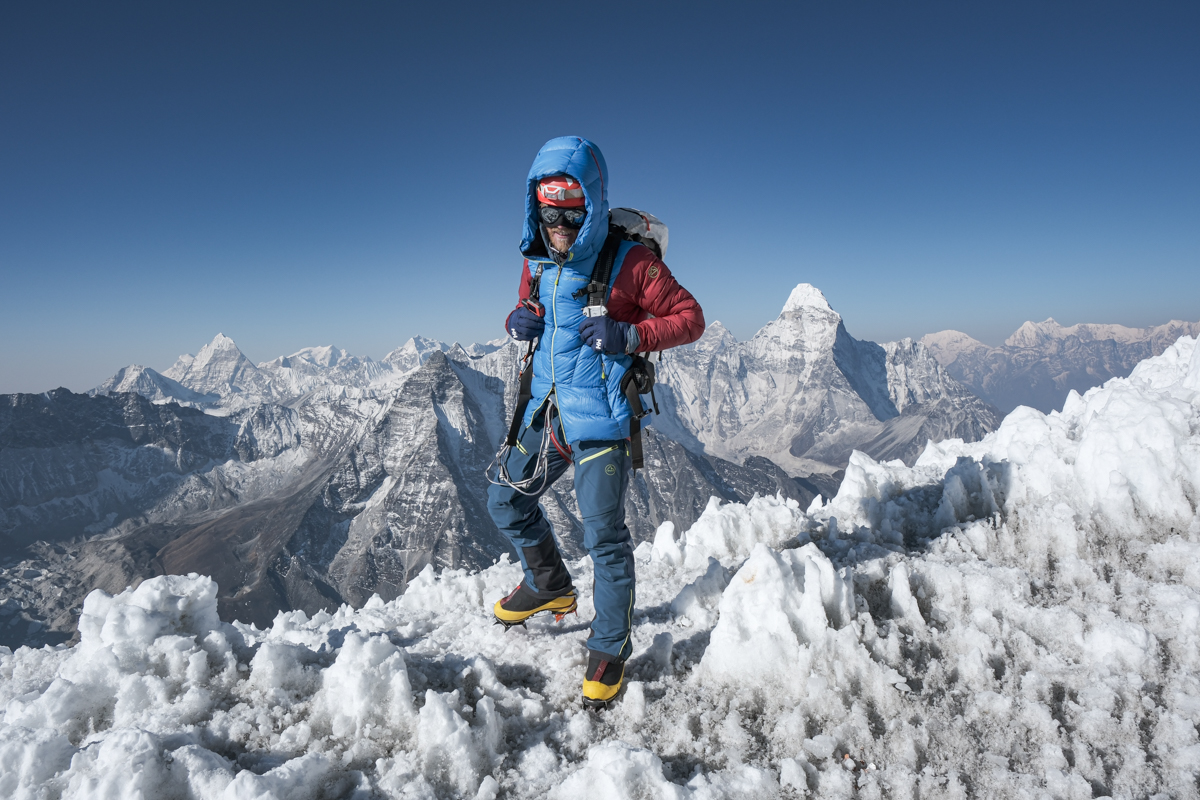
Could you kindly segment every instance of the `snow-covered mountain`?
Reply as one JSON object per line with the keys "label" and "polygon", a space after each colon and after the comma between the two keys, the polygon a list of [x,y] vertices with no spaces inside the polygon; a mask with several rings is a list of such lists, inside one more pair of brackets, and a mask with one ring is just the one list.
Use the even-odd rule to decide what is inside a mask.
{"label": "snow-covered mountain", "polygon": [[463,359],[491,352],[497,346],[475,345],[470,349],[420,337],[414,337],[379,361],[353,355],[335,346],[308,347],[289,355],[254,365],[228,336],[219,334],[195,355],[183,354],[164,374],[136,365],[124,368],[88,394],[111,394],[126,391],[135,391],[158,403],[173,402],[218,413],[230,413],[263,404],[293,405],[315,392],[324,392],[325,396],[337,395],[343,389],[360,390],[368,394],[385,394],[393,389],[435,352],[460,352]]}
{"label": "snow-covered mountain", "polygon": [[[216,417],[169,404],[154,405],[136,394],[88,397],[59,391],[48,405],[44,396],[14,395],[14,407],[28,410],[10,425],[26,433],[17,459],[0,459],[0,506],[13,553],[38,537],[34,557],[9,566],[0,582],[0,642],[43,641],[74,627],[70,613],[92,587],[114,590],[157,574],[199,572],[214,576],[223,587],[218,601],[222,615],[267,624],[281,608],[313,612],[348,602],[359,606],[375,593],[392,600],[424,566],[483,568],[509,549],[484,508],[487,485],[483,472],[505,431],[513,384],[490,374],[515,369],[514,346],[473,357],[456,347],[457,362],[437,348],[391,392],[312,393],[291,407],[267,403]],[[713,496],[735,501],[778,492],[805,504],[830,485],[796,480],[766,460],[739,465],[691,452],[650,432],[645,443],[649,469],[638,474],[626,500],[629,523],[636,540],[646,540],[665,519],[690,526]],[[583,555],[582,528],[569,474],[556,485],[544,502],[566,552]],[[200,421],[220,432],[223,450],[205,449],[202,458],[191,454],[202,439],[194,428]],[[64,431],[55,414],[77,420],[100,415],[103,422]],[[269,436],[285,418],[291,438]],[[146,415],[164,417],[169,422],[147,427]],[[25,631],[29,625],[47,627],[31,640]],[[65,475],[52,484],[41,480],[42,473]],[[152,479],[136,482],[133,472]]]}
{"label": "snow-covered mountain", "polygon": [[794,288],[778,318],[765,326],[747,342],[740,343],[716,321],[695,344],[668,352],[659,368],[663,416],[654,422],[669,438],[736,462],[752,455],[768,458],[795,473],[803,474],[842,467],[856,448],[877,458],[915,460],[928,441],[955,438],[975,441],[998,425],[999,415],[943,370],[924,345],[907,340],[883,345],[853,339],[819,290],[805,283]]}
{"label": "snow-covered mountain", "polygon": [[111,378],[88,392],[91,395],[109,395],[133,392],[155,403],[163,403],[174,402],[182,406],[201,408],[213,406],[220,402],[220,396],[215,394],[201,394],[154,370],[140,365],[132,365],[121,369]]}
{"label": "snow-covered mountain", "polygon": [[1180,337],[1200,335],[1200,322],[1173,321],[1155,327],[1133,328],[1109,324],[1080,324],[1064,327],[1051,318],[1040,323],[1026,322],[999,347],[991,347],[959,331],[948,330],[925,335],[920,340],[946,370],[978,395],[1006,413],[1022,404],[1047,412],[1060,408],[1071,390],[1082,392],[1111,378],[1128,376],[1137,363],[1151,356],[1160,354]]}
{"label": "snow-covered mountain", "polygon": [[219,333],[211,342],[203,347],[196,356],[183,356],[163,374],[194,392],[217,395],[222,397],[240,394],[249,396],[250,402],[257,401],[268,393],[269,378],[244,356],[233,340]]}
{"label": "snow-covered mountain", "polygon": [[1061,413],[1019,409],[979,442],[950,441],[928,448],[912,467],[853,454],[837,497],[806,507],[776,496],[725,505],[714,499],[686,531],[666,523],[636,550],[639,584],[625,688],[614,707],[600,715],[579,706],[587,618],[593,612],[587,560],[574,562],[580,622],[534,618],[526,629],[507,632],[491,623],[491,604],[520,580],[519,568],[506,560],[482,570],[425,570],[400,598],[317,614],[283,613],[267,627],[220,621],[217,584],[202,575],[156,577],[119,594],[93,593],[84,604],[77,646],[0,651],[0,785],[13,797],[376,798],[844,798],[1196,797],[1200,773],[1200,346],[1184,337],[1160,355],[1083,396],[1071,393]]}

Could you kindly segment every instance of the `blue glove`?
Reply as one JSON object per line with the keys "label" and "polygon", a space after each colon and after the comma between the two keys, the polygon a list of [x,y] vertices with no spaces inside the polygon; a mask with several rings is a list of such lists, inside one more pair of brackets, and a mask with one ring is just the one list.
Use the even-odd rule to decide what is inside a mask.
{"label": "blue glove", "polygon": [[543,333],[545,325],[544,318],[538,316],[524,306],[520,306],[510,313],[505,326],[513,338],[519,341],[531,341],[537,338]]}
{"label": "blue glove", "polygon": [[630,323],[618,322],[607,316],[586,317],[579,327],[579,332],[585,344],[598,352],[602,351],[611,354],[625,354],[627,345]]}

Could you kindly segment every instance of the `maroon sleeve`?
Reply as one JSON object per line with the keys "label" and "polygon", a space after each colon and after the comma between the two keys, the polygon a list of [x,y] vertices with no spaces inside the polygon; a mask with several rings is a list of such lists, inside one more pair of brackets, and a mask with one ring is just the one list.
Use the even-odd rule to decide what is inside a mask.
{"label": "maroon sleeve", "polygon": [[[518,292],[518,301],[514,309],[521,307],[521,301],[527,298],[531,295],[531,287],[532,279],[528,267],[528,260],[526,260],[522,268],[521,277]],[[509,335],[509,325],[508,321],[512,314],[511,310],[505,321],[505,333]]]}
{"label": "maroon sleeve", "polygon": [[519,294],[517,306],[520,306],[520,301],[530,297],[531,293],[531,289],[532,277],[529,270],[528,264],[528,260],[525,260],[521,272],[521,278],[519,286]]}
{"label": "maroon sleeve", "polygon": [[676,281],[666,264],[645,247],[638,244],[630,250],[614,283],[609,302],[609,315],[615,319],[635,323],[641,342],[637,351],[646,352],[663,350],[695,341],[703,334],[705,323],[701,307],[691,294]]}

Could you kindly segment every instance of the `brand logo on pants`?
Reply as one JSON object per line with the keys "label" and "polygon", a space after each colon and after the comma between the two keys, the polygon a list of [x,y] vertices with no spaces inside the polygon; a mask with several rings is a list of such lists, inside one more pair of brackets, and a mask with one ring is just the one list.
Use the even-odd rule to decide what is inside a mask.
{"label": "brand logo on pants", "polygon": [[605,467],[606,474],[611,475],[615,475],[616,471],[617,471],[615,465],[610,464]]}

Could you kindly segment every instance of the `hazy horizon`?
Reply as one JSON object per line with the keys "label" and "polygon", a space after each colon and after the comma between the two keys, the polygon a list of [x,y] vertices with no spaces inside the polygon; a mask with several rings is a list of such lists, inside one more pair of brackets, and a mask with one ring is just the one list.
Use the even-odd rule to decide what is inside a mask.
{"label": "hazy horizon", "polygon": [[[202,347],[210,343],[219,335],[227,336],[250,361],[258,365],[280,358],[294,355],[305,349],[332,347],[345,351],[350,355],[375,361],[380,361],[391,352],[401,347],[412,338],[419,336],[451,345],[457,343],[465,347],[503,338],[503,332],[498,330],[496,336],[475,340],[465,340],[459,337],[443,338],[427,336],[418,332],[407,337],[381,353],[363,353],[341,346],[336,342],[326,342],[303,344],[286,351],[263,355],[244,347],[237,337],[223,330],[216,331],[207,339],[163,363],[151,363],[136,360],[113,366],[103,373],[102,377],[86,385],[68,386],[64,384],[36,389],[0,390],[0,394],[36,394],[59,388],[65,388],[78,393],[89,391],[113,376],[121,369],[132,366],[143,366],[164,374],[183,355],[195,356]],[[1200,320],[1165,320],[1147,325],[1127,325],[1128,329],[1154,327],[1172,322],[1196,322]],[[1068,328],[1076,324],[1123,324],[1104,321],[1083,321],[1067,323],[1054,318],[1061,327]],[[1018,329],[1013,330],[993,342],[971,336],[987,345],[995,347],[1000,345]],[[736,340],[743,341],[752,337],[758,329],[744,336],[731,330]],[[857,339],[866,338],[856,335],[852,326],[843,319],[849,333]],[[722,320],[706,320],[708,326],[717,321],[729,328]],[[944,328],[925,332],[930,334],[952,329]],[[1025,320],[1022,325],[1028,322],[1039,323],[1047,320]],[[881,343],[896,340],[872,340]],[[908,338],[920,339],[923,334]]]}

